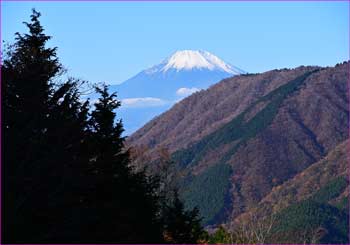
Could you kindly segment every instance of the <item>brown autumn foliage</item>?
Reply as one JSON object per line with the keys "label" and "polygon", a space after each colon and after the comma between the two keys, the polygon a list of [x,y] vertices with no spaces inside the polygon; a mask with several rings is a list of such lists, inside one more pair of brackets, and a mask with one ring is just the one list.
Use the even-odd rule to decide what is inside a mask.
{"label": "brown autumn foliage", "polygon": [[130,136],[127,141],[131,145],[146,145],[151,146],[152,150],[160,146],[168,148],[170,152],[186,147],[191,143],[209,134],[228,122],[246,109],[250,105],[259,98],[280,86],[308,71],[315,69],[315,67],[300,67],[296,69],[273,70],[260,74],[256,75],[236,76],[231,78],[225,79],[206,90],[198,92],[186,98],[175,105],[168,111],[157,117],[152,120],[143,127]]}
{"label": "brown autumn foliage", "polygon": [[[159,149],[166,147],[171,154],[179,149],[185,149],[195,142],[214,132],[244,111],[260,98],[284,84],[309,71],[317,71],[310,75],[299,89],[284,100],[270,124],[255,136],[239,147],[237,151],[226,162],[231,165],[233,171],[230,181],[229,196],[230,202],[226,203],[226,210],[232,210],[232,219],[257,206],[272,190],[301,173],[314,163],[322,159],[339,144],[348,138],[349,118],[349,73],[350,67],[348,61],[342,64],[318,70],[318,67],[299,67],[295,69],[286,69],[269,71],[261,74],[240,76],[226,79],[218,83],[207,90],[196,93],[178,103],[168,111],[148,123],[128,139],[128,144],[133,146],[146,145],[150,149],[145,153],[150,159],[154,160],[158,158]],[[212,165],[216,164],[219,158],[227,153],[227,149],[238,142],[229,142],[224,146],[217,147],[212,146],[195,166],[187,168],[186,172],[197,174],[203,172]],[[259,103],[244,120],[249,120],[266,105]],[[230,219],[231,213],[226,218]],[[306,189],[311,188],[306,185]]]}
{"label": "brown autumn foliage", "polygon": [[[271,192],[267,195],[253,208],[237,217],[234,223],[239,224],[249,216],[253,215],[259,217],[263,217],[279,211],[291,205],[309,198],[314,194],[322,187],[324,186],[332,180],[338,177],[343,176],[348,179],[349,177],[349,169],[350,155],[348,154],[350,151],[350,140],[348,139],[340,144],[332,150],[323,158],[319,161],[313,164],[289,180],[282,184],[273,188]],[[349,185],[339,196],[330,201],[330,203],[337,203],[344,197],[349,197]]]}

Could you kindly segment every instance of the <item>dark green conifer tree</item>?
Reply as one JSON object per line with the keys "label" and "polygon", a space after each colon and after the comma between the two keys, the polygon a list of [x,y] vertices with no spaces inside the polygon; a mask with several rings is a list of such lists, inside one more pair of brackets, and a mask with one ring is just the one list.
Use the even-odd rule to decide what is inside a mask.
{"label": "dark green conifer tree", "polygon": [[221,226],[219,226],[217,230],[211,235],[210,236],[208,242],[210,244],[230,244],[233,242],[232,239],[233,236]]}
{"label": "dark green conifer tree", "polygon": [[184,211],[182,204],[176,196],[174,204],[164,205],[164,201],[159,194],[159,183],[157,179],[142,172],[135,172],[130,166],[129,152],[124,149],[123,125],[121,121],[115,122],[115,111],[120,105],[115,94],[109,94],[106,86],[96,92],[101,95],[90,114],[89,101],[81,102],[79,88],[80,82],[74,79],[58,84],[57,79],[63,70],[56,55],[56,48],[47,48],[46,44],[50,37],[44,34],[44,30],[39,21],[40,14],[33,9],[30,23],[25,23],[29,30],[27,35],[16,34],[16,41],[7,54],[1,67],[2,83],[2,153],[3,204],[2,209],[2,242],[10,243],[163,243],[164,229],[174,234],[172,242],[194,243],[201,232],[197,211]]}
{"label": "dark green conifer tree", "polygon": [[[95,107],[91,114],[90,122],[91,132],[89,139],[89,151],[91,158],[89,163],[90,167],[89,188],[86,202],[89,215],[86,228],[83,233],[86,240],[92,242],[102,242],[121,243],[125,242],[140,243],[144,242],[154,243],[162,241],[161,227],[158,221],[157,215],[158,211],[158,198],[155,192],[156,186],[151,177],[147,177],[144,173],[134,173],[130,167],[129,152],[124,149],[124,137],[122,137],[123,128],[121,120],[115,123],[115,114],[114,110],[120,106],[120,102],[116,100],[116,94],[109,94],[107,86],[105,86],[101,89],[97,87],[97,91],[100,95],[99,100],[95,103]],[[92,230],[89,228],[92,226],[96,227]]]}
{"label": "dark green conifer tree", "polygon": [[63,70],[56,55],[56,48],[47,48],[46,44],[50,37],[44,34],[44,30],[39,21],[40,13],[33,10],[30,23],[25,23],[29,30],[28,34],[22,35],[16,32],[16,42],[8,51],[2,65],[2,95],[3,163],[3,228],[4,240],[8,242],[44,242],[53,236],[52,231],[59,230],[58,223],[58,214],[63,212],[59,205],[58,196],[62,196],[69,188],[66,179],[70,172],[69,168],[77,156],[73,153],[80,144],[87,113],[87,103],[81,104],[77,87],[77,82],[73,80],[57,85],[53,82]]}
{"label": "dark green conifer tree", "polygon": [[199,211],[196,207],[192,210],[186,210],[183,204],[180,200],[177,191],[174,191],[174,197],[172,198],[172,202],[167,205],[163,211],[164,236],[166,241],[171,243],[182,244],[187,243],[194,244],[200,242],[206,236],[206,232],[204,230],[201,225],[201,220],[199,217]]}

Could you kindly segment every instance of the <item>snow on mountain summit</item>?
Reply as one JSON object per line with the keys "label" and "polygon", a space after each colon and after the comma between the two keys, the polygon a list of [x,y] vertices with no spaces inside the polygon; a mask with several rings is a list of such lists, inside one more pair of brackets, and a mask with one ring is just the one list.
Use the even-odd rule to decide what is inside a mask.
{"label": "snow on mountain summit", "polygon": [[135,75],[127,80],[111,88],[111,92],[118,92],[118,96],[122,101],[121,114],[119,114],[124,120],[124,124],[127,134],[129,134],[139,128],[152,118],[164,112],[177,102],[182,99],[196,92],[207,88],[223,79],[237,75],[247,73],[239,69],[226,63],[214,55],[206,51],[190,50],[182,50],[174,53],[160,63],[139,72]]}
{"label": "snow on mountain summit", "polygon": [[166,59],[160,64],[156,66],[149,69],[147,73],[160,72],[158,71],[165,72],[171,69],[180,70],[204,69],[213,70],[219,70],[234,75],[245,73],[244,71],[236,67],[230,65],[226,63],[216,56],[206,51],[196,50],[182,50],[176,52],[168,58]]}

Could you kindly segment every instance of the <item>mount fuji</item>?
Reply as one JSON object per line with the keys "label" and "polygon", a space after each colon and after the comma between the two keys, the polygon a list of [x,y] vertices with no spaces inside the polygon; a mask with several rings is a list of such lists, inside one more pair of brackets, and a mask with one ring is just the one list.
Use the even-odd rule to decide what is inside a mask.
{"label": "mount fuji", "polygon": [[127,135],[132,133],[154,117],[165,111],[178,101],[189,95],[202,89],[206,89],[211,85],[225,78],[246,73],[246,72],[225,62],[216,56],[206,51],[196,50],[182,50],[176,52],[159,64],[142,71],[121,84],[109,86],[112,92],[117,92],[118,98],[122,103],[119,113],[119,117],[123,119],[124,126]]}

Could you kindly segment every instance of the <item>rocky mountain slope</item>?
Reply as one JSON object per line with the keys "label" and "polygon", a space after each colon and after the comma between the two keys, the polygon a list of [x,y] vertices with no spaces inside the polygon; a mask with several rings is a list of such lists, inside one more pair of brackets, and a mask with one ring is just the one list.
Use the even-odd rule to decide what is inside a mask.
{"label": "rocky mountain slope", "polygon": [[226,79],[204,91],[198,92],[180,102],[133,134],[128,140],[129,145],[145,149],[144,155],[151,161],[150,165],[157,166],[158,150],[165,148],[169,151],[179,174],[179,184],[181,195],[189,207],[198,206],[206,224],[218,224],[227,222],[254,208],[275,189],[293,178],[324,157],[339,144],[348,138],[349,118],[349,63],[345,62],[334,67],[299,67],[295,69],[274,70],[260,74],[249,74]]}

